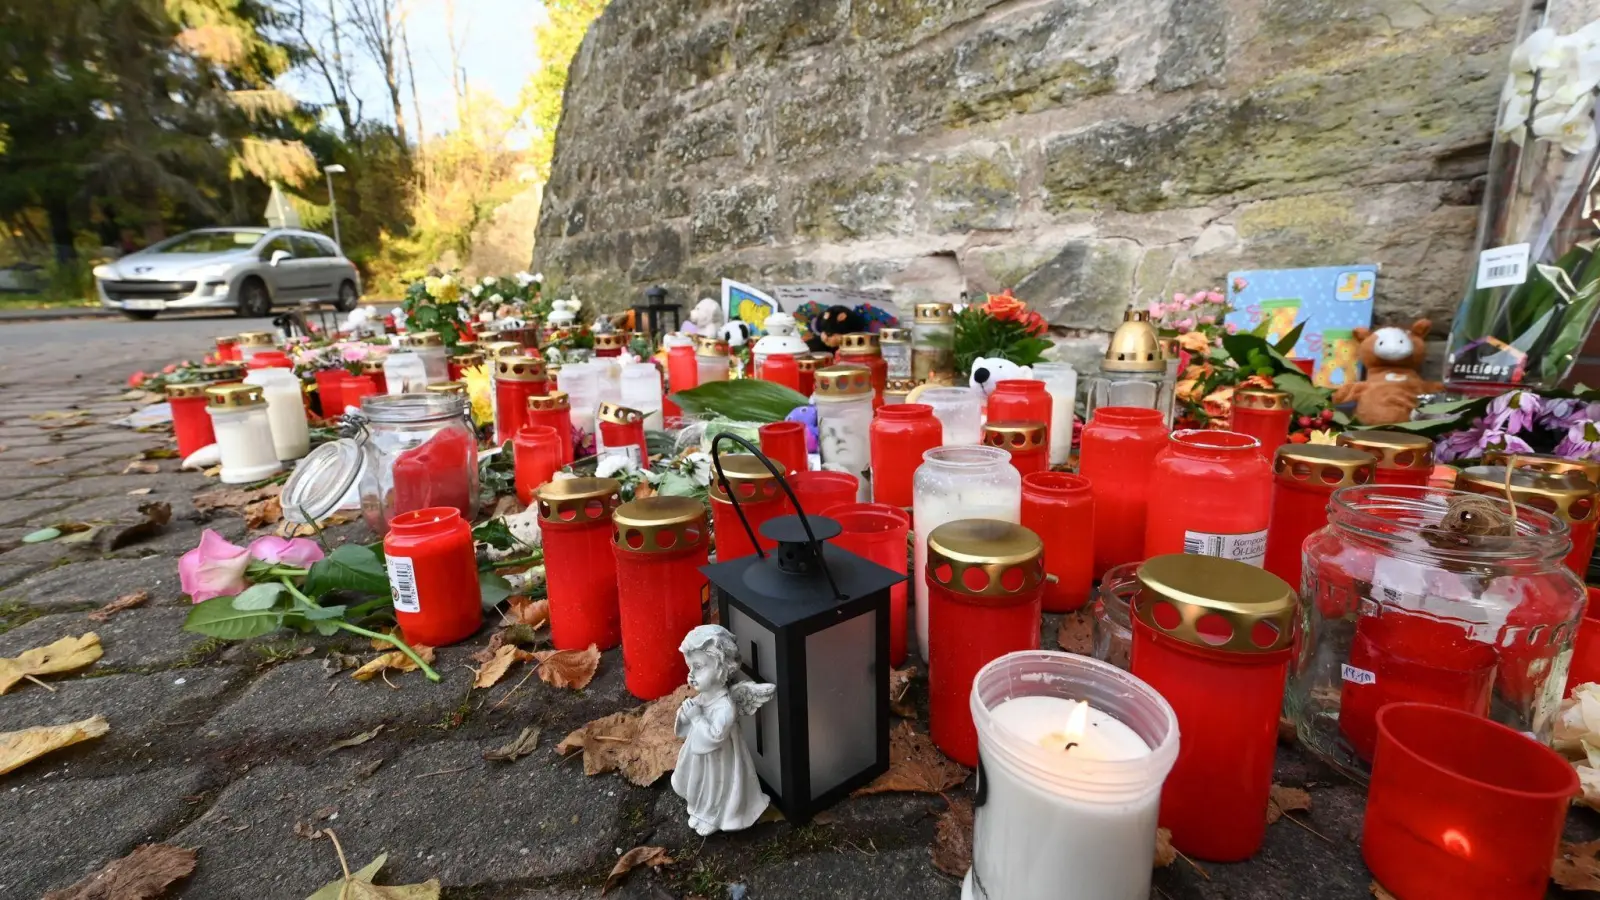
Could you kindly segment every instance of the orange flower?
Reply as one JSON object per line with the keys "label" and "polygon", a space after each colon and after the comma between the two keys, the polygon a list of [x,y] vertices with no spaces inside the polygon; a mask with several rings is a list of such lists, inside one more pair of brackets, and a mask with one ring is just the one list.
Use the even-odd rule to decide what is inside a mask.
{"label": "orange flower", "polygon": [[1189,366],[1183,374],[1184,378],[1190,380],[1196,380],[1208,377],[1214,372],[1213,366],[1207,362],[1202,364]]}
{"label": "orange flower", "polygon": [[1236,386],[1240,389],[1257,388],[1270,390],[1275,388],[1274,383],[1271,378],[1266,376],[1252,375],[1241,382]]}
{"label": "orange flower", "polygon": [[1235,388],[1231,387],[1221,387],[1205,397],[1201,402],[1202,408],[1207,415],[1213,418],[1228,417],[1231,413],[1231,403]]}
{"label": "orange flower", "polygon": [[1198,379],[1185,379],[1175,384],[1175,393],[1178,399],[1185,402],[1196,402],[1200,400],[1198,388],[1199,384]]}
{"label": "orange flower", "polygon": [[1179,336],[1178,340],[1181,348],[1193,354],[1203,354],[1209,351],[1210,345],[1210,339],[1204,334],[1197,331],[1192,331]]}
{"label": "orange flower", "polygon": [[1020,320],[1028,309],[1026,303],[1014,297],[1009,288],[998,294],[989,294],[982,308],[990,315],[1000,320]]}

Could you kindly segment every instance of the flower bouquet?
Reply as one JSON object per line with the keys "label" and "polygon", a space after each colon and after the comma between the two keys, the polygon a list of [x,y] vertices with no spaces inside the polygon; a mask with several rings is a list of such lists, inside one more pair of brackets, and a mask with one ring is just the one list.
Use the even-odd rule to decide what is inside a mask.
{"label": "flower bouquet", "polygon": [[1516,453],[1545,453],[1577,460],[1600,460],[1600,393],[1586,392],[1581,396],[1554,394],[1543,395],[1534,391],[1518,390],[1474,402],[1459,409],[1450,426],[1436,437],[1435,460],[1459,465],[1478,460],[1491,452]]}
{"label": "flower bouquet", "polygon": [[953,345],[957,384],[965,383],[969,376],[974,360],[981,357],[1001,357],[1022,366],[1029,366],[1047,359],[1054,346],[1046,336],[1049,327],[1045,319],[1007,289],[998,294],[988,294],[983,302],[968,305],[955,314]]}

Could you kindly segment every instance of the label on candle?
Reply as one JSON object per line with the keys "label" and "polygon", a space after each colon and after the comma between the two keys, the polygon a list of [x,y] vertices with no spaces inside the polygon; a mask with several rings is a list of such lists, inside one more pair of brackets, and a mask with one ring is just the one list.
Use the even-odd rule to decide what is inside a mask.
{"label": "label on candle", "polygon": [[1184,537],[1184,553],[1192,555],[1206,555],[1243,562],[1258,567],[1264,566],[1267,530],[1238,534],[1222,534],[1192,531],[1186,531]]}
{"label": "label on candle", "polygon": [[1370,685],[1375,683],[1376,677],[1374,672],[1356,667],[1346,663],[1341,665],[1341,674],[1343,681],[1358,685]]}
{"label": "label on candle", "polygon": [[411,613],[419,613],[420,609],[413,560],[407,557],[387,556],[388,574],[394,598],[393,605],[396,610]]}

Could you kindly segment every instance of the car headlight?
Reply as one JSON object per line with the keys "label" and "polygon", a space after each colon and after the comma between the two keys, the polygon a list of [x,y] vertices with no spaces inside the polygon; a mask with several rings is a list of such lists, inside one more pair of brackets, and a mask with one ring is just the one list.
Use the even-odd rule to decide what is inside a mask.
{"label": "car headlight", "polygon": [[99,280],[111,280],[115,278],[116,274],[110,266],[106,265],[95,265],[92,270],[92,276]]}

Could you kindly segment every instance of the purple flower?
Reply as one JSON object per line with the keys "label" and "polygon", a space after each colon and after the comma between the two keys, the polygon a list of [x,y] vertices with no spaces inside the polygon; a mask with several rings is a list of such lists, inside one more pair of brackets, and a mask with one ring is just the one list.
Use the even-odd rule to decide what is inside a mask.
{"label": "purple flower", "polygon": [[1436,440],[1435,457],[1438,462],[1450,462],[1470,456],[1479,443],[1483,434],[1481,419],[1474,422],[1473,426],[1467,429],[1446,433]]}
{"label": "purple flower", "polygon": [[1557,444],[1553,451],[1556,455],[1573,459],[1590,459],[1600,455],[1600,424],[1587,418],[1570,425],[1563,439]]}
{"label": "purple flower", "polygon": [[1576,414],[1583,408],[1583,404],[1575,398],[1546,398],[1537,417],[1539,426],[1543,428],[1554,430],[1562,430],[1567,428]]}
{"label": "purple flower", "polygon": [[1480,458],[1490,451],[1495,450],[1512,453],[1533,453],[1532,447],[1524,440],[1505,430],[1499,429],[1491,426],[1483,431],[1479,440],[1469,457],[1474,458]]}
{"label": "purple flower", "polygon": [[1492,400],[1485,412],[1492,431],[1498,430],[1508,434],[1514,434],[1531,429],[1542,405],[1540,396],[1527,391],[1512,391],[1501,395]]}

